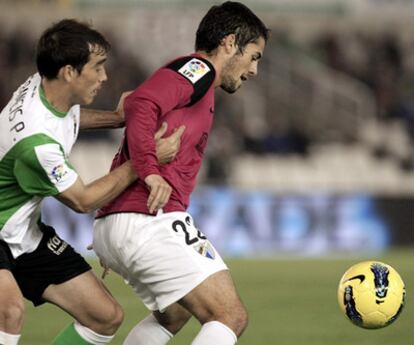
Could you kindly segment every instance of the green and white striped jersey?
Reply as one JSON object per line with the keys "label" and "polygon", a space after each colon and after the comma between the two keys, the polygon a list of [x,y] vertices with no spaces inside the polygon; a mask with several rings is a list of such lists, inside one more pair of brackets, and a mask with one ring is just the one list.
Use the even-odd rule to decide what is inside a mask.
{"label": "green and white striped jersey", "polygon": [[27,79],[17,90],[10,101],[0,114],[0,239],[7,242],[15,258],[22,254],[35,250],[41,239],[42,234],[38,227],[42,199],[47,196],[54,196],[62,192],[74,184],[78,176],[76,172],[68,162],[67,158],[78,135],[80,111],[79,105],[75,105],[66,113],[61,113],[54,109],[46,99],[41,85],[41,77],[36,74]]}

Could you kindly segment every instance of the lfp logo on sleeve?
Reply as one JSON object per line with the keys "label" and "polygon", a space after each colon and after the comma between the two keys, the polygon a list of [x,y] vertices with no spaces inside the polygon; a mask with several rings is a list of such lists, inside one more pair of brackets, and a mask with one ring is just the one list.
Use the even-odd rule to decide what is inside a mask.
{"label": "lfp logo on sleeve", "polygon": [[211,70],[210,69],[203,61],[195,58],[193,58],[177,71],[188,79],[194,84]]}
{"label": "lfp logo on sleeve", "polygon": [[59,182],[68,172],[68,170],[66,166],[66,164],[61,164],[57,166],[55,166],[52,170],[51,175],[55,181],[55,183]]}

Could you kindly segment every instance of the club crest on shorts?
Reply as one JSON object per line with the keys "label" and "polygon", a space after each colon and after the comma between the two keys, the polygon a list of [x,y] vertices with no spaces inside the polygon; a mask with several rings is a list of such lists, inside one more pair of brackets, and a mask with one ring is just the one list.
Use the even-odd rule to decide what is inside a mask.
{"label": "club crest on shorts", "polygon": [[195,250],[201,255],[207,258],[214,260],[215,258],[215,251],[214,249],[208,240],[205,241],[199,245],[194,247]]}

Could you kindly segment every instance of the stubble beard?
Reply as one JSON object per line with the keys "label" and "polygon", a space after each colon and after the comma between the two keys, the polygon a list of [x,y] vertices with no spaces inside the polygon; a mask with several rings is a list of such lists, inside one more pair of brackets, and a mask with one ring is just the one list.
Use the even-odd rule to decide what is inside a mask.
{"label": "stubble beard", "polygon": [[234,72],[238,60],[236,55],[235,55],[227,62],[223,69],[223,71],[227,71],[223,74],[222,79],[222,81],[220,87],[225,91],[228,93],[232,94],[236,92],[241,85],[238,85],[237,80],[232,76],[232,72]]}
{"label": "stubble beard", "polygon": [[235,93],[238,90],[239,86],[237,86],[235,79],[229,78],[226,80],[223,79],[223,81],[221,85],[220,84],[221,89],[222,89],[228,93],[231,94]]}

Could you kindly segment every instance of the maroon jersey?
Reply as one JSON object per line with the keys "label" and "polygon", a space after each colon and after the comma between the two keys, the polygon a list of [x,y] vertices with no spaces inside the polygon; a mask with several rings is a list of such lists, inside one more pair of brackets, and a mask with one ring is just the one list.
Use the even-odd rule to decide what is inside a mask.
{"label": "maroon jersey", "polygon": [[[163,208],[164,212],[183,211],[187,209],[190,195],[195,186],[196,178],[201,166],[207,141],[212,124],[214,111],[214,85],[215,73],[213,64],[195,54],[190,56],[182,57],[159,69],[130,95],[126,99],[124,104],[126,128],[123,142],[112,163],[111,170],[119,166],[130,158],[139,178],[116,199],[98,211],[97,217],[120,212],[128,212],[149,213],[147,206],[149,191],[145,184],[144,179],[151,174],[161,175],[172,187],[172,192],[168,204]],[[175,128],[185,124],[186,128],[182,136],[180,149],[175,158],[171,163],[164,165],[159,165],[156,157],[154,134],[164,121],[168,123],[168,130],[164,137],[169,136]]]}

